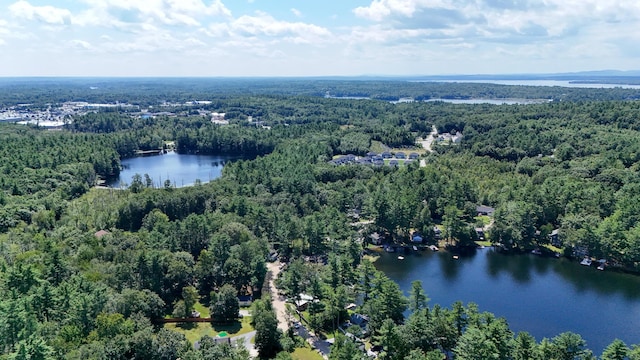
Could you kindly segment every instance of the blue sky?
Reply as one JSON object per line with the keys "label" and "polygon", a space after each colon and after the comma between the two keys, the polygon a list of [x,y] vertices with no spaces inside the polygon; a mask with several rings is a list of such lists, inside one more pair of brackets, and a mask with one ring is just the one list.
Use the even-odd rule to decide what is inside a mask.
{"label": "blue sky", "polygon": [[342,75],[401,75],[543,73],[610,69],[635,70],[640,69],[640,0],[257,0],[0,0],[0,76],[319,76]]}

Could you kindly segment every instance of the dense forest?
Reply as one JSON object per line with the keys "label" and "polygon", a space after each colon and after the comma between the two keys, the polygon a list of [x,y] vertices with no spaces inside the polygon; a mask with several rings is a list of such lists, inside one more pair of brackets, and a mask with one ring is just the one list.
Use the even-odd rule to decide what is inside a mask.
{"label": "dense forest", "polygon": [[215,99],[223,100],[229,97],[270,95],[322,97],[326,95],[341,97],[366,97],[379,100],[397,100],[403,98],[413,98],[417,100],[440,99],[535,99],[563,101],[616,100],[631,100],[640,98],[638,90],[620,88],[600,89],[535,86],[513,86],[484,83],[446,83],[405,79],[352,80],[336,78],[297,78],[284,79],[262,78],[133,78],[126,79],[83,78],[0,78],[0,104],[11,106],[22,104],[30,104],[34,106],[43,106],[70,101],[82,101],[98,103],[117,103],[141,106],[156,106],[165,102],[183,103],[190,101]]}
{"label": "dense forest", "polygon": [[[74,117],[60,132],[16,124],[0,124],[0,295],[0,352],[5,359],[247,359],[250,352],[203,336],[196,347],[183,331],[163,324],[163,317],[188,318],[199,305],[210,310],[212,323],[239,323],[236,295],[252,295],[256,300],[249,316],[260,358],[288,359],[301,342],[292,328],[280,333],[266,286],[269,277],[268,260],[274,253],[284,269],[276,280],[280,293],[294,300],[304,293],[313,297],[305,314],[310,331],[332,334],[351,314],[345,307],[357,302],[358,312],[368,317],[368,326],[335,336],[330,359],[362,359],[365,354],[352,339],[362,338],[385,359],[595,359],[580,335],[566,332],[549,339],[536,339],[526,333],[513,334],[506,321],[469,304],[456,303],[447,308],[429,304],[420,283],[415,283],[408,298],[368,260],[368,233],[379,232],[390,245],[407,242],[411,230],[420,231],[428,245],[441,241],[454,248],[475,247],[478,204],[493,206],[496,210],[488,239],[506,252],[517,253],[539,248],[561,250],[566,257],[586,255],[607,259],[612,268],[630,272],[640,272],[639,181],[640,151],[640,107],[638,90],[567,89],[373,81],[193,80],[193,91],[176,79],[131,81],[130,88],[117,81],[73,79],[59,82],[47,79],[2,84],[0,102],[7,106],[17,103],[43,104],[67,101],[126,102],[154,106],[163,101],[212,100],[201,108],[226,113],[230,125],[215,125],[205,116],[188,113],[144,118],[120,111],[102,111]],[[139,174],[125,190],[95,187],[99,180],[118,175],[121,160],[135,155],[136,150],[163,149],[171,142],[179,153],[240,154],[246,159],[227,164],[220,179],[186,188],[156,187]],[[423,161],[404,166],[334,165],[328,162],[337,155],[387,151],[421,151]],[[525,98],[561,100],[529,105],[455,105],[442,102],[391,103],[383,100],[406,98]],[[460,144],[435,141],[432,152],[417,149],[415,139],[427,137],[434,125],[440,133],[463,134]],[[640,360],[640,348],[614,341],[599,358]],[[327,90],[333,95],[366,96],[373,99],[357,100],[323,98]],[[552,248],[548,234],[558,228],[559,242]],[[433,232],[436,225],[444,228],[443,241]]]}

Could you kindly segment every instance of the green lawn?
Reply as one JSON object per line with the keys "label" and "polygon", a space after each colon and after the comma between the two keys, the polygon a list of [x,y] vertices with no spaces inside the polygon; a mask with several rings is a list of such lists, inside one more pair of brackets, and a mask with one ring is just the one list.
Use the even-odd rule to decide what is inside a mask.
{"label": "green lawn", "polygon": [[198,302],[194,305],[194,309],[200,313],[200,317],[205,318],[206,318],[210,317],[210,313],[209,309],[199,302]]}
{"label": "green lawn", "polygon": [[550,244],[546,244],[542,246],[554,252],[556,252],[562,254],[563,254],[564,250],[560,248],[554,246]]}
{"label": "green lawn", "polygon": [[491,221],[491,219],[490,217],[485,215],[480,215],[482,216],[477,216],[473,219],[476,221],[482,221],[482,222],[484,225],[485,226],[489,225]]}
{"label": "green lawn", "polygon": [[192,343],[199,340],[206,335],[214,337],[221,331],[226,331],[231,336],[241,335],[255,330],[250,326],[251,317],[244,316],[241,320],[229,325],[218,325],[212,327],[211,323],[199,323],[177,324],[165,324],[165,328],[184,334],[188,340]]}
{"label": "green lawn", "polygon": [[317,351],[313,350],[307,345],[303,348],[298,348],[291,354],[293,359],[298,360],[322,360],[323,358]]}
{"label": "green lawn", "polygon": [[377,153],[381,153],[386,150],[386,149],[383,143],[379,141],[372,140],[371,143],[370,150]]}

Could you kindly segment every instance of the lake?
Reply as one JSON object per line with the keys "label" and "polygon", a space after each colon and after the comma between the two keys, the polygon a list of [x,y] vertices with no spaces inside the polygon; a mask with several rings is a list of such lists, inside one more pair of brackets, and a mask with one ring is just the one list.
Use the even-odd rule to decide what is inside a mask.
{"label": "lake", "polygon": [[448,252],[433,253],[429,251],[406,255],[404,260],[398,260],[397,255],[384,253],[374,265],[398,283],[407,296],[413,280],[421,280],[426,293],[431,298],[430,305],[439,304],[444,307],[449,307],[457,300],[467,303],[474,302],[478,304],[481,311],[488,311],[506,319],[514,332],[527,331],[539,341],[544,337],[551,338],[565,331],[579,333],[587,342],[596,355],[600,355],[603,349],[617,337],[629,344],[640,344],[640,277],[608,271],[599,271],[594,267],[586,267],[565,259],[544,258],[533,255],[504,255],[487,248],[477,251],[475,255],[454,260]]}
{"label": "lake", "polygon": [[458,83],[479,83],[518,86],[544,86],[551,87],[555,86],[573,88],[611,89],[615,88],[632,89],[640,89],[640,85],[622,84],[616,84],[588,82],[579,82],[564,80],[494,80],[490,79],[482,80],[468,80],[464,79],[456,80],[452,80],[446,79],[442,80],[424,80],[412,81],[415,82],[435,82]]}
{"label": "lake", "polygon": [[548,100],[532,99],[429,99],[424,102],[438,102],[438,101],[455,104],[481,104],[504,105],[513,105],[518,104],[522,105],[533,104],[537,104],[549,102]]}
{"label": "lake", "polygon": [[176,187],[181,187],[193,185],[198,178],[203,184],[221,176],[223,167],[227,162],[242,159],[240,156],[222,155],[209,155],[179,154],[175,152],[166,153],[168,154],[129,158],[121,161],[122,167],[119,177],[111,180],[107,184],[107,186],[114,187],[128,186],[131,182],[134,175],[139,173],[143,178],[144,183],[144,174],[148,174],[153,181],[155,187],[163,187],[165,180],[169,179]]}

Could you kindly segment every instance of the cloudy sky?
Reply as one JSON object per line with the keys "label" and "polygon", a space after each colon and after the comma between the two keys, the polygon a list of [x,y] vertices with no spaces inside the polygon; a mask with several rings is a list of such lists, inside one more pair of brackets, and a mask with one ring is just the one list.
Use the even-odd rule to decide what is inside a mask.
{"label": "cloudy sky", "polygon": [[16,0],[0,0],[0,76],[290,76],[542,73],[609,69],[640,70],[640,0]]}

